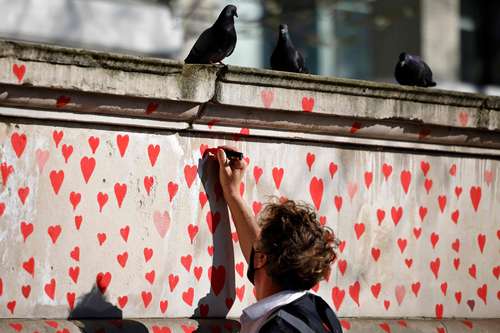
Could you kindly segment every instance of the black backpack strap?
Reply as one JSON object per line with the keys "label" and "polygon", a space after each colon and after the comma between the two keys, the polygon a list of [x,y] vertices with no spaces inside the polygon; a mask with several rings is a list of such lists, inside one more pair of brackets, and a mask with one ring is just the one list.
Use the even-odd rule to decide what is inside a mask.
{"label": "black backpack strap", "polygon": [[320,315],[322,321],[328,326],[331,331],[336,333],[338,332],[342,332],[342,329],[339,321],[335,314],[331,308],[321,297],[315,296],[314,295],[316,305],[317,305],[318,314]]}
{"label": "black backpack strap", "polygon": [[304,321],[288,312],[282,309],[279,309],[279,310],[275,312],[269,317],[268,318],[262,326],[266,325],[267,323],[274,320],[278,318],[281,319],[289,324],[296,329],[301,333],[315,333],[315,331],[310,328]]}

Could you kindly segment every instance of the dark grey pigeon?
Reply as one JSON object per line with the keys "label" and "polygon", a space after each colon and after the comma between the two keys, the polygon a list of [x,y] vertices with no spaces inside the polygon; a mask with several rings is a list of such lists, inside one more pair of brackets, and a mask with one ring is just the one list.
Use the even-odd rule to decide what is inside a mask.
{"label": "dark grey pigeon", "polygon": [[399,55],[399,60],[396,65],[395,70],[395,77],[398,83],[402,85],[416,86],[425,87],[432,87],[436,86],[436,82],[434,82],[432,76],[432,72],[430,68],[420,57],[411,55],[403,52]]}
{"label": "dark grey pigeon", "polygon": [[279,36],[277,44],[272,54],[271,59],[271,68],[274,70],[291,72],[302,73],[309,73],[305,65],[303,56],[300,53],[294,46],[290,38],[288,30],[288,26],[285,24],[281,24],[279,27]]}
{"label": "dark grey pigeon", "polygon": [[185,63],[190,64],[205,64],[220,63],[225,58],[231,55],[235,47],[237,39],[236,32],[234,26],[234,16],[238,17],[237,12],[237,8],[233,5],[227,5],[222,11],[216,21],[211,27],[207,29],[201,34],[188,55],[185,60]]}

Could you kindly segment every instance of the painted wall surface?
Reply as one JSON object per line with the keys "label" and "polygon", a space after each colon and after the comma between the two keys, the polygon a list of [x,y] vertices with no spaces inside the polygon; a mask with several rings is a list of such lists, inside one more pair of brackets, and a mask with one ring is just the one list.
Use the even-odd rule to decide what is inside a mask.
{"label": "painted wall surface", "polygon": [[240,191],[257,215],[269,195],[309,201],[318,209],[321,222],[333,228],[340,240],[339,259],[329,280],[321,282],[315,289],[342,317],[464,317],[479,318],[498,317],[500,310],[500,198],[500,161],[453,155],[422,155],[403,150],[373,151],[321,144],[192,133],[141,130],[44,123],[19,123],[4,119],[0,125],[0,168],[2,179],[0,200],[0,318],[64,318],[86,310],[87,304],[122,313],[124,317],[187,317],[193,315],[213,317],[238,317],[244,307],[255,301],[252,286],[245,278],[246,266],[217,179],[217,164],[202,157],[205,148],[225,144],[234,145],[247,155],[248,170]]}

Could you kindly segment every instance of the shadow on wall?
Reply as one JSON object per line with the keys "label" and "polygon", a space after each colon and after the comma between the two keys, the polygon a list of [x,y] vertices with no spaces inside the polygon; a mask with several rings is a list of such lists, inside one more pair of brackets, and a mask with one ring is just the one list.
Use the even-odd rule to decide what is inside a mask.
{"label": "shadow on wall", "polygon": [[87,333],[149,333],[148,329],[142,323],[132,320],[123,320],[122,311],[118,308],[106,300],[106,298],[95,284],[90,292],[82,296],[75,307],[70,313],[68,319],[78,321],[76,324],[82,332]]}

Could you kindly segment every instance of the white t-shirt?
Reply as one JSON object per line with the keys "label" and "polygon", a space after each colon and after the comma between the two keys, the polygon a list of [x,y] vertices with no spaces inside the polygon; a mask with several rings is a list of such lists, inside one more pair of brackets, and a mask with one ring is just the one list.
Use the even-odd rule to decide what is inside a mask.
{"label": "white t-shirt", "polygon": [[244,309],[240,317],[241,329],[240,333],[257,333],[273,310],[278,307],[286,305],[305,295],[308,291],[299,291],[285,290],[280,292],[279,292],[262,299],[254,304]]}

